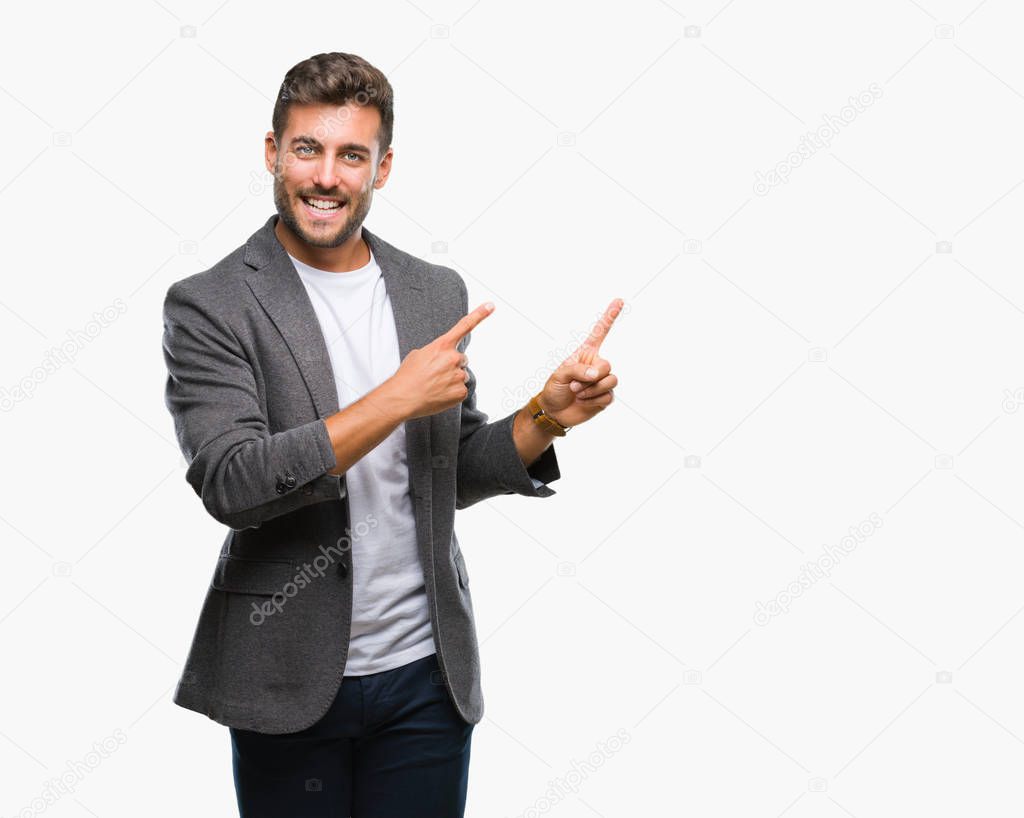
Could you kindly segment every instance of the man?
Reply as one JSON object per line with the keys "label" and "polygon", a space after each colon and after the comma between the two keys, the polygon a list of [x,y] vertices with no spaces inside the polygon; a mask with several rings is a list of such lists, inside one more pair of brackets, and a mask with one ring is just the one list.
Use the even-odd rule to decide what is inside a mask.
{"label": "man", "polygon": [[384,186],[392,167],[393,94],[382,72],[355,55],[331,52],[302,61],[285,75],[264,144],[278,211],[241,246],[210,269],[171,285],[164,304],[164,353],[169,373],[165,396],[188,467],[186,477],[211,515],[228,527],[174,701],[230,727],[235,788],[241,816],[461,817],[466,797],[471,731],[484,712],[469,577],[453,527],[455,510],[500,494],[546,497],[560,473],[552,441],[609,406],[617,380],[598,348],[623,303],[616,298],[583,344],[554,372],[530,404],[493,423],[475,404],[475,380],[465,353],[471,331],[492,312],[490,302],[468,312],[467,288],[456,271],[408,256],[361,226],[376,190]]}

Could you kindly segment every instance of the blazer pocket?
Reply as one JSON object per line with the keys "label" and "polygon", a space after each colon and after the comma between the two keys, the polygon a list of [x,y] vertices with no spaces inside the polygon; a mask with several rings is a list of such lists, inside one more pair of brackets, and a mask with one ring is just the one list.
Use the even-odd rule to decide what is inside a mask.
{"label": "blazer pocket", "polygon": [[262,595],[272,595],[281,591],[286,584],[294,579],[296,569],[292,562],[287,560],[258,560],[243,558],[231,555],[223,555],[219,558],[212,583],[212,587],[222,591]]}

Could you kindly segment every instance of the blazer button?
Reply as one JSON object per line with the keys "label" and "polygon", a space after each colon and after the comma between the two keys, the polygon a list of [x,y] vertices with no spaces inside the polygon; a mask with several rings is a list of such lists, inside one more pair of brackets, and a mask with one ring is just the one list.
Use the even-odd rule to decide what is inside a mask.
{"label": "blazer button", "polygon": [[348,565],[344,560],[338,563],[337,573],[340,577],[345,578],[348,573]]}
{"label": "blazer button", "polygon": [[283,494],[288,490],[285,484],[279,480],[276,485],[275,489],[278,494]]}
{"label": "blazer button", "polygon": [[297,483],[296,478],[292,474],[288,473],[284,482],[287,488],[290,489],[295,487]]}

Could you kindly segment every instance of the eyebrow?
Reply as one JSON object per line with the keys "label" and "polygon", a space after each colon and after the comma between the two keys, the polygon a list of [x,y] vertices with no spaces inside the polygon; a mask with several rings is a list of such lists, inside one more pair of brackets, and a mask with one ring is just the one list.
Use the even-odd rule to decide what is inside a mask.
{"label": "eyebrow", "polygon": [[[289,146],[290,147],[300,143],[307,144],[317,147],[322,147],[322,144],[316,139],[309,135],[304,134],[295,137],[290,141]],[[350,151],[358,151],[368,155],[372,153],[368,147],[358,143],[349,142],[339,146],[341,150]]]}

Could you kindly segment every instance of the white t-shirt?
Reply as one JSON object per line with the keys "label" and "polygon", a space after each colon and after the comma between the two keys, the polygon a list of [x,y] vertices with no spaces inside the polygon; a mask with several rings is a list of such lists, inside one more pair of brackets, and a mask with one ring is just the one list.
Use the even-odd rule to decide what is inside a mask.
{"label": "white t-shirt", "polygon": [[[407,462],[404,424],[400,424],[389,436],[345,472],[352,542],[353,601],[351,638],[345,676],[362,675],[395,668],[435,653],[422,567],[419,557]],[[325,338],[337,387],[339,407],[343,408],[371,391],[396,372],[401,361],[393,314],[383,275],[372,253],[368,265],[345,273],[315,269],[290,256],[311,300]]]}

